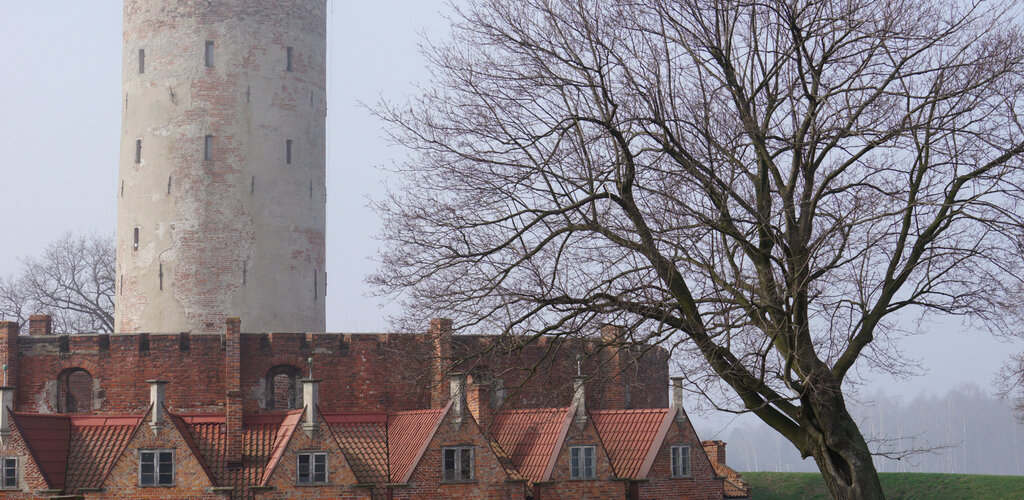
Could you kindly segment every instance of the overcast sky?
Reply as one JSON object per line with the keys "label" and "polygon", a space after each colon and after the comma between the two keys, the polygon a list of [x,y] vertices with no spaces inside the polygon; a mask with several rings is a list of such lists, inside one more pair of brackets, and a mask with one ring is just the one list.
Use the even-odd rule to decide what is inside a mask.
{"label": "overcast sky", "polygon": [[[5,61],[0,91],[3,101],[0,123],[0,224],[3,242],[0,246],[0,275],[16,271],[18,256],[35,254],[66,231],[113,233],[115,226],[117,171],[120,131],[122,1],[118,0],[56,0],[45,2],[4,2],[0,23],[0,46],[4,47]],[[375,103],[380,96],[399,101],[415,90],[415,84],[429,84],[425,63],[417,50],[425,35],[437,40],[447,33],[446,6],[440,1],[378,0],[367,2],[329,0],[328,101],[328,195],[327,256],[330,287],[327,305],[327,326],[330,331],[363,332],[386,330],[385,316],[396,309],[366,295],[365,274],[372,268],[379,225],[376,217],[367,207],[367,198],[381,196],[384,175],[380,168],[399,160],[404,152],[386,144],[379,124],[358,102]],[[965,332],[955,320],[933,326],[933,333],[903,342],[904,351],[921,358],[928,375],[894,384],[888,378],[876,378],[874,384],[890,394],[911,396],[922,391],[940,393],[960,383],[976,383],[989,390],[994,372],[1010,352],[1024,350],[1024,343],[1002,344],[982,332]]]}

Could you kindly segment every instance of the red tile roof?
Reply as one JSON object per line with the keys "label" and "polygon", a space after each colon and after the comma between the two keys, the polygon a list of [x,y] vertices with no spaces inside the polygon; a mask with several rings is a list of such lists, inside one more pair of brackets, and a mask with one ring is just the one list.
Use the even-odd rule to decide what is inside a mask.
{"label": "red tile roof", "polygon": [[508,410],[498,412],[493,416],[490,432],[493,439],[523,477],[532,482],[549,480],[554,461],[563,441],[575,407],[568,408]]}
{"label": "red tile roof", "polygon": [[451,405],[450,402],[445,408],[413,411],[397,412],[389,416],[387,433],[388,439],[389,462],[392,482],[403,483],[408,482],[416,465],[417,465]]}
{"label": "red tile roof", "polygon": [[594,411],[589,414],[594,424],[618,478],[644,479],[649,471],[654,455],[661,446],[670,421],[667,420],[674,411],[666,408],[660,409],[642,409]]}
{"label": "red tile roof", "polygon": [[389,482],[387,439],[387,413],[323,413],[325,421],[337,440],[353,472],[360,483],[384,484]]}
{"label": "red tile roof", "polygon": [[20,414],[14,413],[14,420],[50,488],[61,489],[73,494],[82,488],[96,488],[101,486],[116,461],[121,455],[131,438],[142,423],[144,416],[83,416]]}
{"label": "red tile roof", "polygon": [[287,442],[293,434],[303,410],[295,410],[287,413],[251,415],[243,416],[243,458],[241,468],[228,468],[227,451],[227,438],[224,415],[171,415],[178,426],[185,429],[186,439],[193,448],[204,465],[216,486],[232,486],[241,492],[245,486],[260,485],[270,474],[280,458],[280,453]]}
{"label": "red tile roof", "polygon": [[13,416],[14,422],[25,441],[29,451],[48,485],[52,489],[63,489],[65,482],[67,459],[70,446],[70,431],[71,427],[69,418],[65,415],[20,414],[15,412]]}
{"label": "red tile roof", "polygon": [[366,484],[401,483],[407,482],[449,409],[450,404],[444,408],[390,413],[323,413],[324,418],[345,454],[350,466],[359,481]]}

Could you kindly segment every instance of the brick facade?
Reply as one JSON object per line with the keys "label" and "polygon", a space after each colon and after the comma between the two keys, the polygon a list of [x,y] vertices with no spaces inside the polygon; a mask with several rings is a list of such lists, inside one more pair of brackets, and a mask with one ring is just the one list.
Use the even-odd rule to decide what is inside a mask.
{"label": "brick facade", "polygon": [[[120,419],[147,414],[154,405],[152,384],[162,378],[160,399],[172,414],[158,431],[146,420],[138,429],[96,490],[69,491],[62,483],[46,482],[15,424],[2,451],[20,458],[19,491],[0,491],[0,499],[75,493],[94,498],[382,498],[722,498],[722,484],[687,421],[681,420],[668,434],[648,477],[640,481],[618,477],[588,412],[619,404],[657,409],[668,407],[667,355],[658,347],[636,361],[628,348],[615,352],[625,361],[610,363],[602,341],[544,339],[514,354],[497,349],[477,361],[465,355],[494,339],[483,336],[409,334],[376,334],[242,333],[239,319],[230,318],[223,334],[18,335],[17,324],[0,322],[0,361],[7,362],[14,409],[22,414],[60,417],[61,403],[69,392],[90,400],[77,405],[77,420],[92,415]],[[560,413],[571,419],[547,481],[524,477],[510,460],[515,451],[501,449],[489,423],[508,409],[547,411],[571,405]],[[384,475],[372,480],[358,478],[349,462],[355,459],[327,424],[307,427],[309,397],[324,414],[376,412],[369,420],[384,422],[376,446],[393,460],[415,460],[405,482],[385,464]],[[445,413],[416,456],[406,449],[388,449],[388,418],[434,407]],[[174,449],[177,473],[174,487],[139,487],[139,449]],[[469,446],[474,450],[474,479],[470,482],[442,482],[443,449],[447,446]],[[310,486],[296,484],[297,453],[321,451],[328,454],[330,484]],[[569,478],[569,448],[576,444],[597,447],[597,477],[590,481]],[[690,478],[669,479],[667,447],[680,439],[691,445],[693,474]],[[552,342],[565,342],[536,378],[525,379],[523,368],[540,360]],[[310,372],[321,379],[318,392],[303,396],[301,386]],[[203,443],[215,438],[224,446],[212,451]],[[277,425],[260,439],[253,429]],[[73,471],[82,466],[69,459],[61,466]],[[465,380],[456,394],[448,380]],[[283,421],[282,405],[295,407]],[[583,398],[572,396],[575,382]],[[434,321],[431,334],[445,323]],[[576,377],[577,370],[592,375]],[[469,375],[451,375],[464,369]]]}

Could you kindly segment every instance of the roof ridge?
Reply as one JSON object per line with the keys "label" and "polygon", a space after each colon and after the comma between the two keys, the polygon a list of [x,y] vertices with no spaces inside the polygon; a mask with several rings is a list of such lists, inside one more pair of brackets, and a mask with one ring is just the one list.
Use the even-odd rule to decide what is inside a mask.
{"label": "roof ridge", "polygon": [[[399,483],[407,483],[424,456],[425,452],[433,438],[436,434],[442,422],[449,412],[453,404],[454,400],[449,400],[448,404],[440,411],[438,417],[429,433],[425,437],[408,469]],[[425,411],[412,412],[413,413],[424,414],[430,414]],[[431,411],[437,411],[435,408]]]}
{"label": "roof ridge", "polygon": [[185,442],[192,454],[200,465],[209,482],[215,486],[219,486],[215,480],[206,458],[201,452],[195,440],[188,423],[185,422],[184,417],[172,412],[164,406],[173,425]]}
{"label": "roof ridge", "polygon": [[286,413],[285,417],[278,426],[277,433],[272,449],[272,454],[265,466],[264,472],[259,483],[260,486],[266,486],[273,472],[279,464],[283,456],[285,450],[290,443],[299,424],[303,417],[304,409],[297,409]]}
{"label": "roof ridge", "polygon": [[[112,450],[114,454],[114,460],[110,460],[105,467],[105,470],[101,471],[99,485],[104,485],[118,459],[123,453],[127,446],[136,435],[143,424],[147,415],[153,411],[159,411],[159,409],[154,408],[154,404],[151,403],[148,410],[141,416],[133,427],[131,432],[120,444],[115,450]],[[108,427],[104,423],[103,427]]]}

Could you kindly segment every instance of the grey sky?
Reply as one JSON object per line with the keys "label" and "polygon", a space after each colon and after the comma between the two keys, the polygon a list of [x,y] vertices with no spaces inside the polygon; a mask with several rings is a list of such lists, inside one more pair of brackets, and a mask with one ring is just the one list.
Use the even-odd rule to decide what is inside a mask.
{"label": "grey sky", "polygon": [[[36,253],[67,230],[113,233],[115,224],[117,167],[120,135],[121,60],[121,0],[58,0],[49,2],[4,2],[0,23],[0,46],[5,47],[4,77],[0,81],[4,105],[0,122],[0,184],[2,204],[0,219],[4,240],[0,247],[0,275],[17,270],[17,257]],[[344,2],[329,0],[328,228],[327,245],[329,284],[327,323],[329,331],[385,331],[385,316],[396,308],[369,297],[363,281],[377,249],[378,218],[367,208],[367,198],[381,195],[384,175],[379,168],[400,159],[403,152],[384,143],[381,127],[357,102],[374,103],[379,96],[398,101],[415,91],[414,83],[428,83],[429,76],[417,48],[424,33],[433,39],[442,38],[449,28],[443,14],[449,9],[440,1],[404,1]],[[974,382],[988,390],[994,373],[1009,352],[1024,350],[1024,343],[1000,343],[983,332],[964,333],[957,320],[934,325],[932,334],[905,340],[901,347],[909,354],[920,358],[929,375],[894,384],[888,378],[876,378],[887,394],[912,395],[922,391],[941,393],[956,384]]]}

